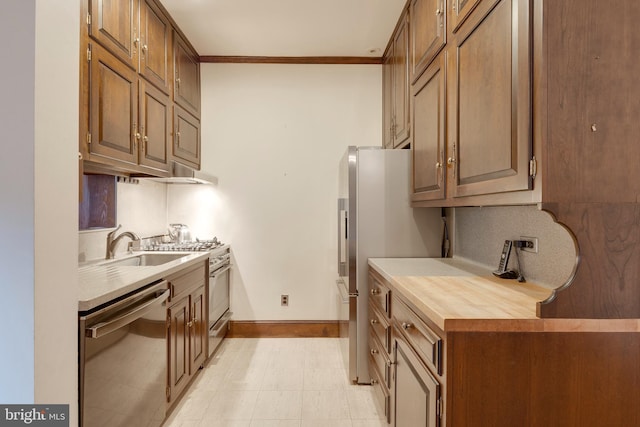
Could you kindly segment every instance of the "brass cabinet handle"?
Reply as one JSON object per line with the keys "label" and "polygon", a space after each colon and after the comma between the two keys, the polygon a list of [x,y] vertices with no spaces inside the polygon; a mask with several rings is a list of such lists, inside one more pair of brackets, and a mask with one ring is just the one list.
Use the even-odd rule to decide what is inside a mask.
{"label": "brass cabinet handle", "polygon": [[371,319],[370,321],[371,325],[374,325],[379,322],[375,319]]}
{"label": "brass cabinet handle", "polygon": [[442,14],[442,10],[439,8],[438,8],[435,13],[437,17],[438,16]]}
{"label": "brass cabinet handle", "polygon": [[193,321],[189,321],[187,324],[187,325],[189,328],[193,327]]}
{"label": "brass cabinet handle", "polygon": [[404,330],[407,330],[413,327],[413,325],[412,324],[407,322],[403,322],[402,325],[401,325]]}
{"label": "brass cabinet handle", "polygon": [[373,385],[378,383],[378,380],[377,379],[373,379],[372,377],[371,382],[372,386]]}
{"label": "brass cabinet handle", "polygon": [[180,83],[181,81],[179,77],[177,78],[176,79],[176,84],[178,88],[180,87]]}
{"label": "brass cabinet handle", "polygon": [[454,164],[456,161],[456,159],[452,157],[450,157],[447,159],[447,163],[450,165]]}
{"label": "brass cabinet handle", "polygon": [[371,293],[372,295],[376,295],[380,294],[380,290],[375,288],[373,289],[371,289]]}
{"label": "brass cabinet handle", "polygon": [[148,49],[148,47],[145,43],[144,45],[142,45],[141,49],[145,54]]}
{"label": "brass cabinet handle", "polygon": [[370,349],[371,356],[372,355],[374,355],[378,353],[378,350],[374,349]]}

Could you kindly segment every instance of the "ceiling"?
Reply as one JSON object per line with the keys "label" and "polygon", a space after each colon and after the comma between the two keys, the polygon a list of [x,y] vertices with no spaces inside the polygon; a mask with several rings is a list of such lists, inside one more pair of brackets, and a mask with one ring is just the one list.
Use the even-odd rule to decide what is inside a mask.
{"label": "ceiling", "polygon": [[201,56],[294,56],[336,56],[381,57],[406,0],[160,0]]}

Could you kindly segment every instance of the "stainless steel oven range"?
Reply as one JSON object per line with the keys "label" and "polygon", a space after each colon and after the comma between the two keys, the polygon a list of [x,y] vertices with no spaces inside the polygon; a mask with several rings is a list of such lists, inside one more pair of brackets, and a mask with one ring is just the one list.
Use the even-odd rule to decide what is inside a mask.
{"label": "stainless steel oven range", "polygon": [[209,259],[209,293],[208,297],[209,331],[208,356],[211,356],[218,347],[226,335],[229,328],[229,324],[232,314],[230,310],[230,282],[231,262],[230,249],[229,245],[224,245],[212,250]]}

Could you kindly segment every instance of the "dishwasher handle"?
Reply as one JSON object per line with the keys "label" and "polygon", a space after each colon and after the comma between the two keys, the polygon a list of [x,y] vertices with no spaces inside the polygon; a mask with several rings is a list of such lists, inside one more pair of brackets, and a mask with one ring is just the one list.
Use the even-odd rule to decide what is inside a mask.
{"label": "dishwasher handle", "polygon": [[100,338],[142,317],[150,311],[165,302],[168,298],[170,294],[170,290],[166,289],[159,295],[153,299],[135,306],[130,310],[123,314],[115,318],[109,320],[105,322],[101,322],[91,327],[85,329],[85,337],[95,339]]}

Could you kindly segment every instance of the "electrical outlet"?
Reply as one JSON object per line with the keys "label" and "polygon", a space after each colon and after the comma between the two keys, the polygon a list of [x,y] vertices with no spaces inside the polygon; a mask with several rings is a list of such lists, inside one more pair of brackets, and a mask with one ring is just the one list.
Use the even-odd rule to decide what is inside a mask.
{"label": "electrical outlet", "polygon": [[284,294],[282,295],[281,296],[281,306],[288,306],[289,298],[289,296]]}
{"label": "electrical outlet", "polygon": [[521,249],[522,251],[534,253],[538,253],[539,249],[538,248],[538,238],[534,237],[521,236],[520,239],[521,240],[532,242],[532,247],[522,247]]}

